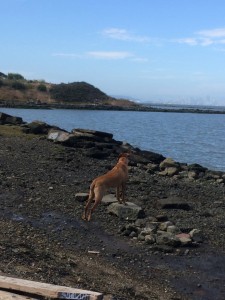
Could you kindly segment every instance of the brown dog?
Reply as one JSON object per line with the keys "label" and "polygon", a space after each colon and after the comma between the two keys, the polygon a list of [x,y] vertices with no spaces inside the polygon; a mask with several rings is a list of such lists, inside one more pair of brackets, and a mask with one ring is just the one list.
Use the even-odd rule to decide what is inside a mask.
{"label": "brown dog", "polygon": [[[128,165],[130,153],[123,153],[119,155],[119,159],[117,163],[114,168],[105,174],[94,179],[90,187],[89,197],[83,214],[82,219],[90,221],[91,215],[101,201],[103,197],[106,193],[109,188],[116,188],[116,196],[118,201],[125,204],[125,186],[128,179]],[[93,206],[90,209],[91,203],[94,200]]]}

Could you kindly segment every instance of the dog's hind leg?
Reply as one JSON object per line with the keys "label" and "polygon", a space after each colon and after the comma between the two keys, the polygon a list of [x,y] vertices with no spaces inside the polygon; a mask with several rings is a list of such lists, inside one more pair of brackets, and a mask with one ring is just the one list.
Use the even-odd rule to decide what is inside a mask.
{"label": "dog's hind leg", "polygon": [[99,204],[101,201],[104,195],[104,192],[100,190],[97,187],[94,192],[95,196],[95,201],[92,207],[91,208],[90,210],[89,208],[87,219],[89,222],[91,218],[91,216],[93,212]]}
{"label": "dog's hind leg", "polygon": [[89,197],[85,206],[84,212],[82,216],[83,221],[84,220],[87,220],[88,210],[90,210],[90,208],[91,204],[95,197],[94,190],[94,185],[91,185],[89,195]]}
{"label": "dog's hind leg", "polygon": [[121,192],[121,186],[117,186],[116,191],[116,197],[118,202],[121,203],[122,203],[121,200],[121,194],[122,190]]}

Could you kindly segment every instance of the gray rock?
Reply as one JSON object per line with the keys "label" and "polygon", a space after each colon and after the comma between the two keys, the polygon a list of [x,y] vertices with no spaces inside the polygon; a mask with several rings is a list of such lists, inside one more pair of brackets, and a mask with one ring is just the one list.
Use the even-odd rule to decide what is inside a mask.
{"label": "gray rock", "polygon": [[152,234],[156,233],[156,231],[149,228],[144,228],[139,234],[142,238],[144,236],[145,237],[147,235],[154,235]]}
{"label": "gray rock", "polygon": [[111,139],[113,138],[113,134],[105,132],[93,130],[85,129],[76,128],[78,129],[74,129],[73,128],[72,133],[79,136],[88,137],[98,137],[106,139]]}
{"label": "gray rock", "polygon": [[202,231],[198,229],[194,229],[189,232],[189,233],[193,241],[198,243],[202,243],[204,241],[204,237]]}
{"label": "gray rock", "polygon": [[196,179],[198,178],[198,173],[195,171],[189,171],[187,174],[189,179],[193,179],[191,180]]}
{"label": "gray rock", "polygon": [[9,115],[5,113],[0,112],[0,124],[4,125],[5,124],[19,125],[23,123],[23,119],[21,117],[17,117]]}
{"label": "gray rock", "polygon": [[50,140],[54,141],[55,142],[67,142],[68,139],[70,134],[68,132],[61,130],[59,130],[51,129],[48,134],[47,139]]}
{"label": "gray rock", "polygon": [[113,194],[108,194],[104,196],[102,200],[102,204],[107,206],[113,203],[117,203],[118,202],[116,196]]}
{"label": "gray rock", "polygon": [[156,231],[157,231],[160,224],[159,222],[147,222],[146,225],[145,230],[148,232],[152,233],[156,233]]}
{"label": "gray rock", "polygon": [[157,164],[152,163],[148,163],[146,167],[147,167],[147,171],[148,173],[152,173],[158,170],[159,169],[159,165]]}
{"label": "gray rock", "polygon": [[178,209],[189,210],[191,209],[190,205],[186,202],[185,203],[182,199],[174,197],[171,197],[167,198],[159,199],[157,202],[157,207],[163,209]]}
{"label": "gray rock", "polygon": [[146,244],[154,244],[156,240],[154,235],[147,235],[146,234],[145,239]]}
{"label": "gray rock", "polygon": [[163,231],[167,231],[168,226],[172,226],[174,224],[170,221],[168,221],[161,223],[159,226],[159,230]]}
{"label": "gray rock", "polygon": [[163,170],[167,168],[173,168],[178,169],[179,167],[179,163],[175,162],[172,158],[167,158],[161,162],[159,166],[160,166],[160,169]]}
{"label": "gray rock", "polygon": [[144,164],[146,165],[150,163],[157,164],[158,164],[166,158],[164,157],[160,154],[155,153],[150,151],[143,151],[139,150],[134,154],[132,154],[132,164],[134,165],[140,163],[140,164]]}
{"label": "gray rock", "polygon": [[177,234],[176,236],[180,241],[182,246],[188,246],[192,244],[192,240],[190,234],[184,233],[179,233],[181,234]]}
{"label": "gray rock", "polygon": [[163,170],[163,171],[158,172],[158,175],[163,176],[167,176],[167,170]]}
{"label": "gray rock", "polygon": [[135,226],[139,228],[144,228],[146,225],[147,220],[145,219],[137,219],[135,222]]}
{"label": "gray rock", "polygon": [[178,227],[174,225],[171,225],[167,227],[167,232],[169,232],[176,235],[177,234],[181,233],[181,231]]}
{"label": "gray rock", "polygon": [[126,202],[126,205],[118,203],[112,203],[112,204],[108,206],[108,212],[117,216],[121,219],[129,220],[134,221],[140,218],[144,217],[144,212],[142,208],[135,204],[130,202]]}
{"label": "gray rock", "polygon": [[136,238],[138,235],[138,233],[134,231],[132,231],[129,236],[129,237],[134,238]]}
{"label": "gray rock", "polygon": [[167,169],[166,167],[167,176],[173,176],[178,174],[179,172],[179,168],[177,167],[168,167]]}
{"label": "gray rock", "polygon": [[75,194],[75,201],[84,202],[88,199],[89,193],[79,193]]}
{"label": "gray rock", "polygon": [[156,237],[156,243],[160,245],[166,245],[170,246],[175,247],[179,246],[181,243],[179,239],[180,238],[178,238],[173,234],[168,232],[162,231],[158,231]]}
{"label": "gray rock", "polygon": [[51,128],[51,126],[44,122],[40,121],[36,120],[38,121],[34,121],[30,123],[27,123],[26,126],[29,130],[29,133],[38,134],[47,134],[48,132]]}
{"label": "gray rock", "polygon": [[145,241],[145,235],[141,233],[138,235],[138,240],[141,241]]}
{"label": "gray rock", "polygon": [[161,214],[163,215],[158,215],[156,216],[156,220],[159,222],[163,222],[168,221],[168,219],[167,215]]}
{"label": "gray rock", "polygon": [[207,171],[207,168],[204,167],[198,164],[190,164],[189,166],[188,164],[188,169],[189,171],[193,171],[197,173],[201,173],[201,172],[205,173],[203,172]]}

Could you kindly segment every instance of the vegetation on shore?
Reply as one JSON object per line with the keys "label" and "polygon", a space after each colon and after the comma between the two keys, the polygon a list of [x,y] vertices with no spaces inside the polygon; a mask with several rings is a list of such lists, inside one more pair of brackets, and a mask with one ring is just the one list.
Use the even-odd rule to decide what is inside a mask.
{"label": "vegetation on shore", "polygon": [[104,106],[133,107],[137,105],[135,102],[125,99],[117,99],[109,96],[99,89],[88,83],[84,82],[61,83],[57,84],[49,83],[44,80],[26,80],[21,74],[15,73],[8,73],[8,76],[0,71],[0,104],[7,106],[41,105],[51,106],[52,105],[58,105],[79,106],[83,105],[94,106]]}

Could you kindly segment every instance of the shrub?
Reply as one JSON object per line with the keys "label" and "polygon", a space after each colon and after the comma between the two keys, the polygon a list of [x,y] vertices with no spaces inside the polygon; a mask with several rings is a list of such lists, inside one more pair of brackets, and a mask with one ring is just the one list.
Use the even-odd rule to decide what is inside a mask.
{"label": "shrub", "polygon": [[17,73],[8,73],[8,79],[13,80],[24,80],[24,77],[21,75]]}
{"label": "shrub", "polygon": [[47,88],[45,84],[40,84],[36,87],[38,88],[36,89],[42,92],[46,92],[47,90]]}
{"label": "shrub", "polygon": [[23,83],[19,81],[14,81],[13,83],[12,81],[11,87],[14,89],[21,90],[25,90],[26,89],[26,85]]}

